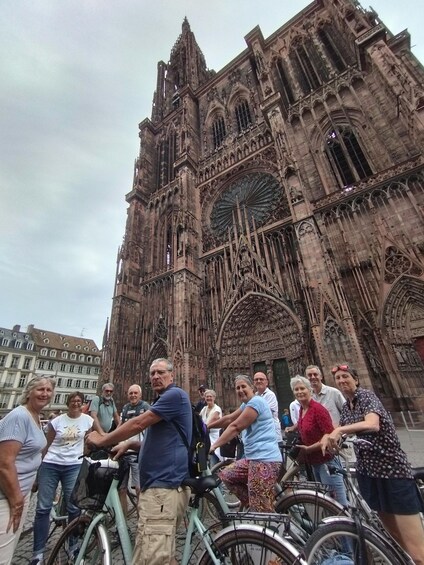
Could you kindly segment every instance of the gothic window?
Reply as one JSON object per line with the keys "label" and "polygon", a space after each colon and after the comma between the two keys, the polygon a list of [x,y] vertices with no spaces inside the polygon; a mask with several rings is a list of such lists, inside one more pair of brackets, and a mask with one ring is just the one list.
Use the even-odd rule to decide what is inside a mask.
{"label": "gothic window", "polygon": [[226,135],[226,131],[224,119],[221,115],[213,122],[212,126],[213,144],[214,150],[221,146]]}
{"label": "gothic window", "polygon": [[170,182],[175,178],[174,165],[177,155],[177,137],[175,131],[173,133],[160,142],[157,147],[156,156],[156,183],[158,188],[161,188]]}
{"label": "gothic window", "polygon": [[316,89],[329,79],[329,75],[323,59],[316,46],[311,39],[309,39],[298,45],[290,52],[290,59],[298,81],[304,94],[308,94],[312,91]]}
{"label": "gothic window", "polygon": [[325,50],[328,54],[329,58],[337,70],[337,71],[341,72],[345,70],[347,66],[343,55],[338,45],[334,40],[334,34],[331,33],[323,27],[318,30],[318,36],[324,46]]}
{"label": "gothic window", "polygon": [[249,106],[247,100],[242,100],[235,108],[235,112],[237,123],[238,132],[240,133],[244,130],[247,129],[252,122]]}
{"label": "gothic window", "polygon": [[250,223],[253,218],[257,226],[263,225],[277,205],[281,192],[281,188],[276,178],[267,173],[251,173],[236,181],[227,188],[216,202],[211,213],[211,228],[217,237],[223,236],[232,225],[240,210],[245,212]]}
{"label": "gothic window", "polygon": [[290,82],[288,79],[288,76],[283,63],[281,60],[278,60],[276,65],[278,77],[280,85],[280,91],[282,96],[283,104],[286,110],[288,110],[289,105],[293,104],[295,100]]}
{"label": "gothic window", "polygon": [[338,126],[331,130],[327,136],[326,145],[326,153],[330,163],[332,170],[341,186],[345,187],[355,183],[359,180],[372,175],[372,171],[355,134],[350,127],[344,126]]}
{"label": "gothic window", "polygon": [[169,268],[172,266],[172,232],[171,227],[168,227],[167,231],[166,242],[166,267]]}

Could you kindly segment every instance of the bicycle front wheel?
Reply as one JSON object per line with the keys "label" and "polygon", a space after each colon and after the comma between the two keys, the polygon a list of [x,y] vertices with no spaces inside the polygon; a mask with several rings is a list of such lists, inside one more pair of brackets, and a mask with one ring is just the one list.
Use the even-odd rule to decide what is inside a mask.
{"label": "bicycle front wheel", "polygon": [[[64,530],[53,549],[47,561],[47,565],[72,565],[77,559],[91,521],[89,517],[84,515],[72,521]],[[103,524],[97,524],[91,534],[82,557],[84,565],[111,565],[111,554],[107,531]]]}
{"label": "bicycle front wheel", "polygon": [[[280,565],[292,565],[295,563],[303,563],[297,550],[288,543],[284,545],[276,539],[263,532],[253,531],[245,530],[231,530],[217,539],[214,544],[214,549],[217,557],[221,559],[221,563],[228,565],[268,565],[272,563],[277,563]],[[199,561],[199,565],[212,565],[213,563],[211,556],[206,550]]]}
{"label": "bicycle front wheel", "polygon": [[[390,540],[384,538],[371,528],[364,526],[359,534],[355,524],[348,522],[336,522],[321,525],[310,537],[304,547],[304,553],[308,564],[318,565],[332,563],[340,563],[340,565],[354,565],[358,563],[369,563],[375,565],[410,565],[411,561],[405,559],[393,549]],[[362,560],[359,559],[362,551]]]}
{"label": "bicycle front wheel", "polygon": [[347,512],[338,503],[328,496],[318,492],[303,490],[294,491],[287,495],[280,497],[276,505],[276,512],[282,514],[288,514],[291,519],[290,535],[295,543],[301,547],[317,528],[324,518],[332,516],[347,515]]}

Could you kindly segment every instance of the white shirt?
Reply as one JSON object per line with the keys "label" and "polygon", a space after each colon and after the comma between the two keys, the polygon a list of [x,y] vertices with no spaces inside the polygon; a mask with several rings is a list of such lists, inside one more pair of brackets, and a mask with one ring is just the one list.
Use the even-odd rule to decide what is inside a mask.
{"label": "white shirt", "polygon": [[282,441],[281,425],[279,418],[279,411],[277,398],[274,392],[267,387],[262,394],[256,393],[258,396],[262,396],[268,404],[271,410],[272,415],[274,422],[275,429],[276,431],[277,441]]}
{"label": "white shirt", "polygon": [[327,409],[331,416],[332,421],[334,426],[337,427],[339,423],[340,419],[341,410],[346,401],[346,400],[340,390],[333,387],[322,384],[321,392],[317,395],[313,390],[312,395],[313,399],[317,401]]}
{"label": "white shirt", "polygon": [[46,454],[42,461],[62,465],[77,465],[82,463],[80,457],[83,453],[84,438],[87,431],[91,429],[93,424],[93,418],[85,413],[76,418],[70,418],[66,413],[53,419],[50,423],[56,433],[55,437]]}
{"label": "white shirt", "polygon": [[297,423],[299,419],[300,408],[300,404],[297,400],[293,400],[290,404],[289,408],[291,420],[294,426]]}
{"label": "white shirt", "polygon": [[[203,421],[206,424],[210,423],[213,417],[214,420],[222,417],[222,409],[218,405],[214,404],[214,405],[210,410],[207,405],[201,409],[200,415]],[[212,445],[219,437],[219,432],[220,432],[219,428],[210,428],[209,431],[209,435]],[[218,414],[218,418],[216,418],[215,414]]]}

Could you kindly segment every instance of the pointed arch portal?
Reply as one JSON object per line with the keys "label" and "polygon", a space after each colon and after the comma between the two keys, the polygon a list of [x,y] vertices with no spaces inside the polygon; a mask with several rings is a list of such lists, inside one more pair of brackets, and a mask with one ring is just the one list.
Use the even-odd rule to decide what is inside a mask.
{"label": "pointed arch portal", "polygon": [[226,403],[225,409],[238,406],[233,385],[233,377],[240,372],[250,375],[258,369],[269,373],[272,387],[277,395],[280,409],[287,407],[293,398],[289,383],[290,377],[302,371],[306,364],[308,353],[304,343],[303,334],[299,318],[289,307],[280,300],[266,294],[250,292],[234,305],[223,320],[217,339],[217,347],[219,362],[218,370],[222,380],[223,397]]}
{"label": "pointed arch portal", "polygon": [[409,396],[417,396],[421,389],[422,376],[424,369],[424,282],[420,279],[409,276],[402,276],[396,282],[387,298],[383,313],[383,329],[391,345],[404,385],[404,392]]}

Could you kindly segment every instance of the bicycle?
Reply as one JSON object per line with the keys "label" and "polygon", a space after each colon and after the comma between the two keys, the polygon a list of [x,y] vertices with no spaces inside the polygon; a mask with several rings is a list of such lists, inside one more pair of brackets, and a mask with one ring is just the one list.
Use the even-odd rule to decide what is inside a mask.
{"label": "bicycle", "polygon": [[[321,524],[306,542],[303,552],[309,563],[316,565],[334,563],[338,562],[343,565],[374,563],[381,565],[412,565],[413,561],[390,535],[384,527],[376,512],[370,508],[360,493],[345,455],[340,452],[346,463],[344,470],[333,468],[333,472],[343,475],[350,503],[350,516],[324,518]],[[367,440],[356,438],[349,442],[371,445]]]}
{"label": "bicycle", "polygon": [[[283,441],[279,442],[279,446],[284,461],[278,482],[283,483],[297,478],[302,479],[301,474],[304,469],[304,466],[300,466],[292,455],[293,445]],[[228,490],[224,483],[221,483],[220,488],[221,492],[229,510],[232,511],[240,510],[240,502],[236,496]],[[228,458],[218,462],[210,469],[211,473],[216,475],[222,469],[236,461],[236,458]],[[205,509],[212,517],[216,517],[215,509],[205,504]],[[313,480],[309,472],[308,472],[307,476],[309,480]]]}
{"label": "bicycle", "polygon": [[[306,565],[299,552],[283,537],[277,532],[287,530],[289,522],[287,517],[274,515],[229,515],[225,517],[226,527],[215,536],[203,523],[199,515],[199,504],[202,497],[209,495],[212,489],[218,489],[219,481],[216,477],[209,475],[195,479],[187,479],[183,484],[190,487],[193,494],[188,511],[188,522],[182,556],[181,565],[188,565],[194,553],[191,549],[191,543],[195,533],[200,537],[197,549],[201,551],[199,562],[202,565],[226,565],[232,563],[251,565],[268,565],[274,561],[282,565],[297,564]],[[109,483],[106,498],[98,496],[96,500],[96,508],[87,512],[69,524],[60,537],[47,561],[47,565],[110,565],[112,561],[110,539],[105,523],[106,517],[111,511],[115,517],[119,541],[121,546],[125,564],[129,565],[132,560],[132,546],[120,504],[118,492],[119,479],[124,471],[125,456],[117,462],[112,461],[92,463],[86,458],[85,468],[94,465],[94,474],[99,469],[107,469],[105,473],[95,478],[97,487],[104,481],[106,475]]]}
{"label": "bicycle", "polygon": [[[300,479],[294,481],[289,479],[298,477],[300,466],[297,461],[293,460],[288,472],[286,472],[274,488],[276,496],[275,509],[277,513],[289,515],[291,520],[290,537],[297,547],[302,548],[309,536],[313,533],[324,518],[330,516],[348,515],[348,510],[327,494],[327,488],[319,483]],[[202,516],[208,515],[214,519],[216,523],[223,522],[226,514],[239,508],[239,500],[229,492],[227,488],[221,485],[219,489],[215,489],[202,500],[203,507]],[[214,473],[221,468],[233,462],[233,460],[220,462],[208,472]]]}

